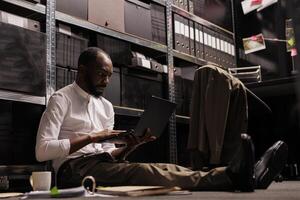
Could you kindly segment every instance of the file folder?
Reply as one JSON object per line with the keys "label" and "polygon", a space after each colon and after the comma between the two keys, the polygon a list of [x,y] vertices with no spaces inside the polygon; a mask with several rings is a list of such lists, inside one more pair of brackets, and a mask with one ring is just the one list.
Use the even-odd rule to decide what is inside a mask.
{"label": "file folder", "polygon": [[189,20],[189,43],[190,49],[189,47],[190,51],[189,54],[193,56],[195,56],[195,31],[194,22],[191,20]]}
{"label": "file folder", "polygon": [[174,27],[173,25],[174,29],[174,49],[179,51],[182,52],[182,46],[183,40],[182,42],[181,26],[182,26],[181,23],[181,17],[179,15],[175,14],[174,15]]}

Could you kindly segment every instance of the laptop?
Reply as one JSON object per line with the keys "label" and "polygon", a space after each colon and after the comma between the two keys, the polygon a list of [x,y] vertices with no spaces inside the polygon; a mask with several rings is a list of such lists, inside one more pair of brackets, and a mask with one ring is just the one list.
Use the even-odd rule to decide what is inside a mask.
{"label": "laptop", "polygon": [[131,134],[140,137],[144,135],[147,128],[150,128],[151,132],[151,134],[157,138],[160,137],[164,130],[170,118],[176,107],[176,103],[174,103],[168,100],[163,99],[158,97],[152,96],[148,105],[146,109],[141,116],[141,117],[137,125],[134,129],[129,130],[116,136],[114,136],[104,139],[106,140],[117,139],[125,136]]}
{"label": "laptop", "polygon": [[148,106],[142,115],[138,123],[133,132],[134,136],[143,136],[147,128],[150,128],[151,132],[152,135],[157,137],[157,139],[161,135],[169,120],[176,107],[176,104],[168,100],[167,100],[153,96],[152,95],[150,102]]}

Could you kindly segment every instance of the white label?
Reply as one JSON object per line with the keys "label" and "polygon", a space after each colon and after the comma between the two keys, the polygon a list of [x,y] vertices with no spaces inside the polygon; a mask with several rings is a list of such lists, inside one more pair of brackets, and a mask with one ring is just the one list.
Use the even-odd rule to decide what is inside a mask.
{"label": "white label", "polygon": [[218,37],[216,40],[216,46],[217,50],[221,50],[220,47],[220,39]]}
{"label": "white label", "polygon": [[70,35],[72,35],[71,28],[71,27],[61,24],[59,24],[59,32],[64,34],[72,36]]}
{"label": "white label", "polygon": [[177,21],[175,21],[175,26],[174,24],[175,28],[175,32],[176,34],[180,34],[180,23]]}
{"label": "white label", "polygon": [[232,55],[231,54],[231,45],[232,44],[228,43],[228,48],[227,46],[228,50],[228,54]]}
{"label": "white label", "polygon": [[189,26],[187,25],[185,25],[185,34],[184,32],[185,37],[188,37],[189,39]]}
{"label": "white label", "polygon": [[195,39],[198,43],[199,41],[199,30],[197,29],[195,29]]}
{"label": "white label", "polygon": [[208,45],[208,37],[207,33],[204,33],[204,44],[207,45]]}
{"label": "white label", "polygon": [[140,59],[142,60],[142,66],[146,68],[151,69],[151,65],[149,60],[144,59]]}
{"label": "white label", "polygon": [[180,34],[183,35],[185,34],[185,27],[183,23],[180,23]]}
{"label": "white label", "polygon": [[229,54],[228,53],[228,44],[229,43],[225,42],[225,53]]}
{"label": "white label", "polygon": [[193,41],[194,39],[194,28],[190,27],[190,37]]}
{"label": "white label", "polygon": [[208,46],[210,46],[211,48],[212,44],[212,39],[211,35],[208,34],[207,38],[208,36]]}
{"label": "white label", "polygon": [[199,31],[199,39],[201,44],[205,43],[204,42],[203,36],[203,32],[201,31]]}
{"label": "white label", "polygon": [[25,20],[28,20],[21,17],[13,15],[7,14],[7,23],[11,24],[21,27],[25,28],[23,27],[26,25],[25,22],[26,24]]}
{"label": "white label", "polygon": [[224,52],[224,41],[222,39],[220,44],[221,48],[221,51]]}
{"label": "white label", "polygon": [[235,48],[233,44],[232,47],[232,56],[235,56]]}
{"label": "white label", "polygon": [[215,48],[216,48],[216,38],[214,37],[212,37],[212,47]]}

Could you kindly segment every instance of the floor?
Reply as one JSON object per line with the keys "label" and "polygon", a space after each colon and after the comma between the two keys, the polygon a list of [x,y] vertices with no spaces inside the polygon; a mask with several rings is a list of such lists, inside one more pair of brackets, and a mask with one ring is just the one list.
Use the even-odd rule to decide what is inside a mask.
{"label": "floor", "polygon": [[[174,196],[166,195],[159,196],[137,197],[121,197],[111,198],[116,200],[121,199],[133,199],[135,198],[141,200],[152,200],[156,199],[161,200],[177,199],[200,200],[221,200],[219,199],[226,200],[254,200],[260,200],[258,199],[267,200],[300,200],[300,181],[283,181],[285,182],[275,183],[275,182],[266,190],[257,190],[253,193],[223,192],[193,192],[189,195],[178,195]],[[67,198],[70,199],[87,199],[85,198]],[[100,197],[99,199],[104,199],[106,198]],[[97,199],[99,198],[92,198]]]}

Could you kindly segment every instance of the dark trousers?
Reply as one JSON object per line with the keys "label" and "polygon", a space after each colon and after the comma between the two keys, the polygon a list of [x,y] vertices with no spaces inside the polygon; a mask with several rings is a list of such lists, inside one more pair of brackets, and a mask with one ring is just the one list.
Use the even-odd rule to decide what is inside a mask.
{"label": "dark trousers", "polygon": [[81,185],[81,180],[86,176],[94,176],[98,186],[109,186],[132,185],[148,185],[172,187],[173,186],[178,186],[184,189],[195,190],[228,190],[232,189],[232,183],[227,175],[224,167],[220,168],[216,168],[208,172],[197,171],[193,171],[187,168],[173,164],[151,163],[129,163],[125,162],[121,163],[115,161],[108,153],[94,155],[93,156],[81,157],[67,161],[61,166],[57,175],[57,183],[60,188],[73,187]]}

